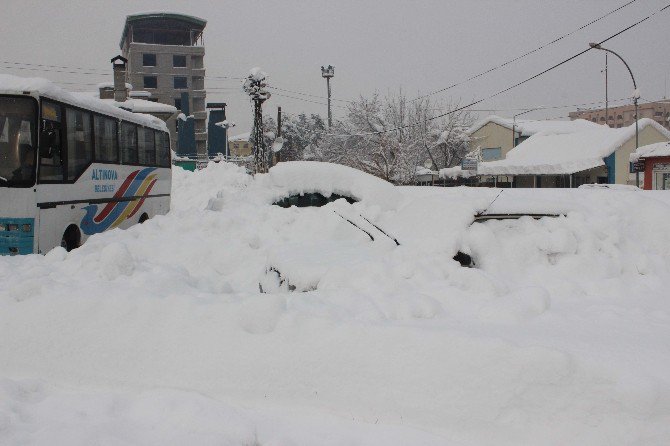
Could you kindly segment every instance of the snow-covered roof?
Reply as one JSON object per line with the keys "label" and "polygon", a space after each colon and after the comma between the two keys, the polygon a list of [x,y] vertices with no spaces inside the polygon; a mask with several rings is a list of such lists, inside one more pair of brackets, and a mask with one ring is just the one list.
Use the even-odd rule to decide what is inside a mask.
{"label": "snow-covered roof", "polygon": [[115,106],[129,110],[135,113],[166,113],[173,114],[178,112],[177,108],[171,105],[135,98],[130,98],[123,102],[117,102],[112,99],[104,99]]}
{"label": "snow-covered roof", "polygon": [[477,171],[471,170],[462,170],[461,166],[454,166],[456,167],[444,168],[439,170],[439,174],[440,178],[449,179],[464,178],[468,178],[477,175]]}
{"label": "snow-covered roof", "polygon": [[559,120],[521,120],[517,119],[515,125],[513,119],[500,117],[501,116],[491,115],[477,122],[466,131],[469,136],[491,122],[512,130],[514,125],[515,132],[522,134],[520,136],[529,136],[541,132],[549,132],[557,134],[571,133],[593,128],[600,127],[600,125],[584,119],[578,119],[573,121]]}
{"label": "snow-covered roof", "polygon": [[129,96],[135,98],[145,98],[150,97],[152,96],[151,92],[142,90],[139,90],[135,91],[131,91],[129,92]]}
{"label": "snow-covered roof", "polygon": [[310,161],[281,162],[270,169],[261,187],[266,190],[270,203],[291,195],[317,192],[325,196],[335,194],[350,197],[356,200],[373,203],[385,209],[393,208],[397,203],[396,188],[391,184],[379,178],[356,169],[343,165]]}
{"label": "snow-covered roof", "polygon": [[[635,135],[635,124],[625,127],[616,129],[598,125],[590,129],[572,133],[559,134],[547,132],[541,132],[532,136],[508,152],[504,160],[479,163],[478,174],[490,175],[559,174],[571,174],[604,165],[604,158],[608,156],[614,152]],[[653,127],[670,140],[670,132],[651,119],[646,118],[639,121],[640,131],[649,125]]]}
{"label": "snow-covered roof", "polygon": [[643,146],[638,148],[637,151],[631,154],[630,157],[631,162],[637,161],[641,158],[654,157],[665,157],[670,156],[670,142],[661,142]]}
{"label": "snow-covered roof", "polygon": [[29,92],[71,105],[81,107],[143,125],[163,130],[167,129],[165,123],[159,119],[151,116],[138,114],[123,110],[89,93],[74,93],[65,90],[46,79],[40,78],[25,78],[4,74],[0,74],[0,92],[6,94],[12,94],[21,95],[25,92]]}
{"label": "snow-covered roof", "polygon": [[[101,89],[107,88],[109,89],[113,89],[114,87],[114,83],[112,82],[104,82],[97,84],[96,88]],[[126,82],[125,84],[125,88],[129,90],[132,90],[133,88],[132,84]]]}
{"label": "snow-covered roof", "polygon": [[229,137],[229,141],[249,141],[250,137],[250,132],[246,132],[248,133],[244,133]]}
{"label": "snow-covered roof", "polygon": [[[129,98],[122,102],[118,102],[113,99],[98,99],[101,101],[115,107],[135,113],[143,114],[156,113],[164,113],[173,114],[178,112],[177,108],[171,105],[146,100],[138,98]],[[73,95],[77,97],[90,97],[99,98],[99,92],[74,92]]]}

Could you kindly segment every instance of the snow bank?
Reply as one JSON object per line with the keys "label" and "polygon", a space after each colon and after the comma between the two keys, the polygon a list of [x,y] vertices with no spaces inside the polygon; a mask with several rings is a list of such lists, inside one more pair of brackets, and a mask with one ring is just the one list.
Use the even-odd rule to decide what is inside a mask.
{"label": "snow bank", "polygon": [[[601,445],[664,444],[670,435],[670,354],[670,308],[666,286],[670,278],[670,234],[661,223],[670,217],[668,194],[611,190],[549,190],[532,204],[532,191],[507,191],[494,202],[500,189],[393,187],[339,167],[306,164],[288,165],[253,178],[234,165],[212,163],[200,172],[174,171],[172,211],[138,226],[92,236],[82,247],[70,253],[58,248],[44,256],[0,257],[0,443],[6,444],[218,444],[230,445],[395,444],[458,445],[578,444]],[[319,208],[282,208],[269,204],[274,192],[324,191],[357,193],[361,201],[352,205],[338,201]],[[475,213],[499,206],[498,210],[553,205],[567,211],[562,217],[471,224]],[[314,291],[260,293],[259,286],[271,264],[304,283],[319,281]],[[463,268],[451,258],[457,249],[472,255],[478,268]],[[399,240],[400,247],[365,223],[362,216]],[[334,213],[348,217],[375,236],[375,241]],[[393,196],[394,206],[376,204]]]}

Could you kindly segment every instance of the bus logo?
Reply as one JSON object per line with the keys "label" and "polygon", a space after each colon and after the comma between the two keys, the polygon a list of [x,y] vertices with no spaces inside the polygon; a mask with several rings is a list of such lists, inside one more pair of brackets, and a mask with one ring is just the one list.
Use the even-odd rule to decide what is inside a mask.
{"label": "bus logo", "polygon": [[[113,197],[111,202],[107,203],[98,213],[98,204],[90,204],[82,208],[87,212],[86,213],[80,224],[82,231],[87,235],[98,233],[118,226],[123,222],[131,218],[138,212],[157,181],[155,172],[156,168],[145,168],[134,171],[129,175]],[[128,200],[133,197],[137,197],[136,199]]]}

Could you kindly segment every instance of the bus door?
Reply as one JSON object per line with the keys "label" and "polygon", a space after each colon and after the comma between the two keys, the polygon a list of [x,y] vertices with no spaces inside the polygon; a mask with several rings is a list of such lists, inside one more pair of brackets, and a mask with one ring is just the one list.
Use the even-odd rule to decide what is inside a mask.
{"label": "bus door", "polygon": [[59,215],[56,206],[48,205],[43,202],[55,201],[53,194],[45,193],[47,188],[54,192],[64,181],[64,162],[62,116],[60,105],[43,99],[41,110],[38,177],[41,191],[38,195],[39,214],[38,218],[39,224],[38,252],[44,253],[51,248],[60,244],[62,228],[59,224]]}

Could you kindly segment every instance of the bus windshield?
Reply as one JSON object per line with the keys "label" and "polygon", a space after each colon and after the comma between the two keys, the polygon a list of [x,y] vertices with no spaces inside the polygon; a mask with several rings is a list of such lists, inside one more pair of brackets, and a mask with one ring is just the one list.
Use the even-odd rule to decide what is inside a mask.
{"label": "bus windshield", "polygon": [[36,121],[37,114],[36,103],[35,99],[24,97],[0,96],[0,187],[29,187],[35,184],[35,170],[37,140]]}

